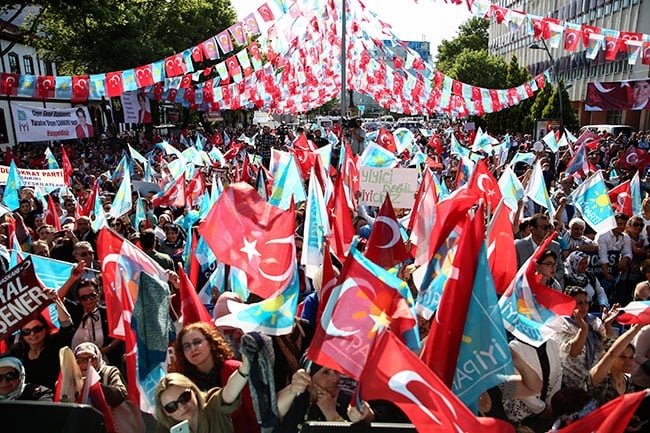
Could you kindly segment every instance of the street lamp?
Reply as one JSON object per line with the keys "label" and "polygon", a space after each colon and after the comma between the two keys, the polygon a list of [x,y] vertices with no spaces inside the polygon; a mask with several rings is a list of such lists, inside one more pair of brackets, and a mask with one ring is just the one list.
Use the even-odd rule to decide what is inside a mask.
{"label": "street lamp", "polygon": [[563,108],[563,102],[562,89],[560,88],[560,84],[555,65],[555,61],[547,46],[544,39],[541,39],[543,46],[538,45],[537,43],[533,43],[529,45],[530,49],[540,50],[545,50],[551,62],[551,68],[553,72],[554,78],[557,83],[558,87],[559,100],[560,116],[560,126],[561,134],[564,134]]}

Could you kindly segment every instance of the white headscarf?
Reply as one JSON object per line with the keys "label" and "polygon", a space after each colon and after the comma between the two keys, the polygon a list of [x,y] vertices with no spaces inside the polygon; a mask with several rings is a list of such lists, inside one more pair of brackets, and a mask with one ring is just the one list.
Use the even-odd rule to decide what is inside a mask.
{"label": "white headscarf", "polygon": [[25,372],[24,367],[22,363],[18,358],[10,356],[0,358],[0,367],[10,367],[16,370],[20,375],[20,379],[17,387],[7,395],[0,394],[0,400],[16,400],[22,393],[25,387]]}

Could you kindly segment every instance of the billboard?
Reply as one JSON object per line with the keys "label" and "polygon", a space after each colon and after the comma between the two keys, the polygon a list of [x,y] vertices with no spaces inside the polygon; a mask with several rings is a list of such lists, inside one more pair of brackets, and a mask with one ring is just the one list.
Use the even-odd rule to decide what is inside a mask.
{"label": "billboard", "polygon": [[16,138],[18,142],[28,142],[84,138],[93,137],[94,131],[90,119],[89,111],[87,107],[81,107],[61,109],[35,107],[13,103],[12,106],[13,113],[16,124]]}
{"label": "billboard", "polygon": [[642,110],[650,108],[650,79],[634,80],[616,82],[602,82],[588,83],[585,104],[585,111],[624,110]]}

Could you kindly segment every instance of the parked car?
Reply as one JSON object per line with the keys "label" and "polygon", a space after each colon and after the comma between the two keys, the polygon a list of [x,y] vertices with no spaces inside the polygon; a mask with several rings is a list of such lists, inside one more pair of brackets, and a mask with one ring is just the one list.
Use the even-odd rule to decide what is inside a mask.
{"label": "parked car", "polygon": [[579,132],[581,134],[587,130],[591,130],[591,131],[599,134],[603,132],[606,132],[612,136],[617,137],[621,133],[628,137],[630,137],[634,130],[631,126],[625,125],[598,124],[597,124],[592,125],[587,125],[582,127]]}

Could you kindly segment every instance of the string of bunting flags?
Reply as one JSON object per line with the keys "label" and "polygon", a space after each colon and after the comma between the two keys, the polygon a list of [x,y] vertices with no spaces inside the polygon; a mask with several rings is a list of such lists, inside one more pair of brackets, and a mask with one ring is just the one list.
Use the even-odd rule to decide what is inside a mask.
{"label": "string of bunting flags", "polygon": [[561,48],[565,50],[574,52],[578,50],[581,42],[587,59],[594,60],[602,49],[605,53],[605,60],[611,61],[618,60],[619,53],[627,54],[628,64],[635,65],[640,57],[643,64],[650,65],[650,35],[644,33],[624,31],[568,22],[553,18],[540,16],[512,9],[492,3],[488,0],[476,0],[472,13],[478,17],[489,19],[493,18],[496,23],[508,26],[513,33],[522,30],[527,35],[531,35],[538,40],[543,39],[548,41],[551,48]]}
{"label": "string of bunting flags", "polygon": [[[41,76],[0,73],[0,94],[46,100],[52,98],[82,102],[120,96],[124,92],[143,91],[153,100],[177,103],[189,108],[208,110],[231,109],[262,109],[275,113],[301,113],[317,108],[340,94],[341,82],[339,12],[333,2],[316,0],[307,2],[275,2],[281,13],[277,18],[269,4],[265,3],[253,13],[216,35],[184,51],[161,60],[127,70],[80,76]],[[521,85],[510,89],[485,89],[457,81],[430,66],[413,50],[405,46],[406,60],[399,57],[369,31],[378,30],[395,45],[402,45],[387,25],[359,1],[351,1],[348,10],[349,17],[347,56],[347,88],[373,97],[382,107],[394,112],[409,114],[447,113],[453,116],[492,113],[517,104],[544,86],[550,77],[548,71]],[[224,59],[205,68],[195,71],[195,64]],[[269,26],[266,32],[261,32],[260,20]],[[200,82],[215,70],[216,76]],[[246,45],[250,36],[259,37]],[[238,46],[243,49],[229,56]]]}

